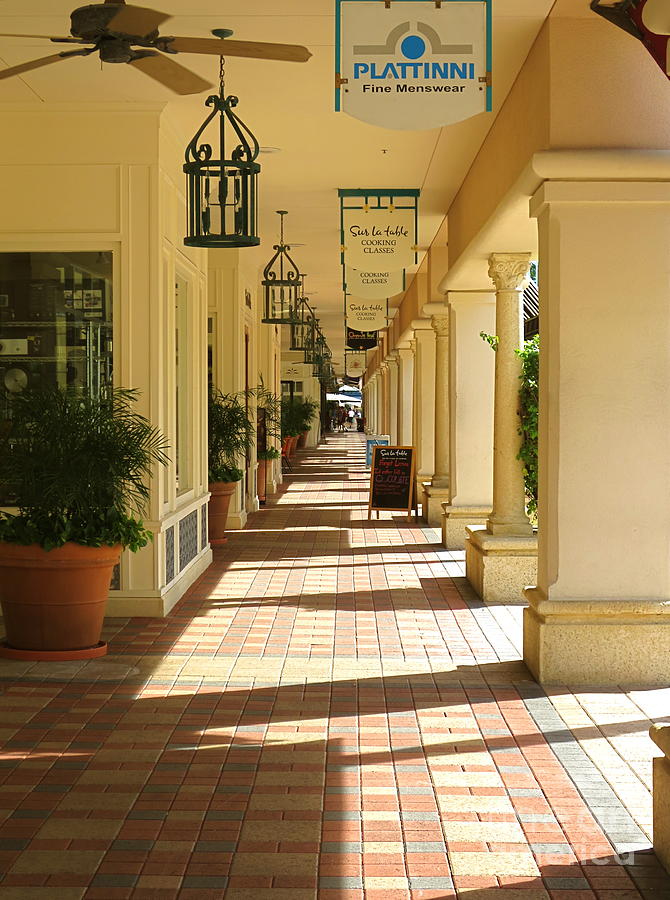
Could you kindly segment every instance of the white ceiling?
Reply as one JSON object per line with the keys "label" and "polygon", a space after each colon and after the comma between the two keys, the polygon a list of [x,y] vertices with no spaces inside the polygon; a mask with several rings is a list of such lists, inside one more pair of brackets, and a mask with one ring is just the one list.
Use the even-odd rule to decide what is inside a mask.
{"label": "white ceiling", "polygon": [[[204,0],[139,0],[175,17],[161,28],[162,34],[207,37],[214,28],[232,28],[236,39],[306,44],[314,56],[305,65],[230,58],[225,65],[227,90],[240,96],[239,114],[257,135],[261,145],[279,148],[280,152],[261,155],[261,245],[257,262],[263,266],[277,237],[277,208],[287,209],[286,234],[301,270],[308,273],[307,290],[317,310],[339,369],[343,361],[343,336],[338,187],[421,187],[419,244],[428,247],[555,0],[494,0],[493,55],[494,111],[442,129],[409,132],[380,129],[333,111],[334,77],[334,0]],[[101,65],[97,56],[69,60],[0,83],[0,103],[99,102],[170,102],[189,138],[204,117],[203,95],[179,98],[129,66]],[[68,36],[72,3],[67,0],[0,0],[0,32]],[[9,66],[54,53],[54,45],[45,40],[0,38],[0,66]],[[218,58],[181,54],[178,61],[213,82],[218,80]]]}

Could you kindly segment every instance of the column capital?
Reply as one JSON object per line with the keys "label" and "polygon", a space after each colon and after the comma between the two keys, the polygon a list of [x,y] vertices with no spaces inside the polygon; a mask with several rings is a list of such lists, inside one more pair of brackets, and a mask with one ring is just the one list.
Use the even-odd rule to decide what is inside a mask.
{"label": "column capital", "polygon": [[495,285],[497,291],[521,291],[529,275],[531,253],[492,253],[489,257],[489,268],[488,273]]}
{"label": "column capital", "polygon": [[432,329],[430,318],[420,318],[412,321],[411,326],[415,334],[421,331],[431,331]]}
{"label": "column capital", "polygon": [[444,338],[449,337],[449,319],[448,315],[433,315],[431,318],[431,325],[437,337]]}
{"label": "column capital", "polygon": [[416,351],[416,339],[412,339],[409,341],[410,349],[413,355]]}

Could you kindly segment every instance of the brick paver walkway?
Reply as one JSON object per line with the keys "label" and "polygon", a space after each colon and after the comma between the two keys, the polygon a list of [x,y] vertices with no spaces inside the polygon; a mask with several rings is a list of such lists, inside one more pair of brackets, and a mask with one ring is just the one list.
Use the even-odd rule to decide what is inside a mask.
{"label": "brick paver walkway", "polygon": [[651,754],[646,728],[669,712],[670,691],[544,691],[532,681],[519,658],[519,607],[486,607],[464,585],[462,555],[443,550],[432,531],[397,515],[366,521],[367,483],[360,435],[332,435],[321,449],[305,454],[277,497],[217,554],[215,564],[167,620],[110,620],[111,655],[82,664],[0,664],[0,818],[0,900],[152,898],[318,900],[622,900],[670,898],[669,882],[649,849]]}

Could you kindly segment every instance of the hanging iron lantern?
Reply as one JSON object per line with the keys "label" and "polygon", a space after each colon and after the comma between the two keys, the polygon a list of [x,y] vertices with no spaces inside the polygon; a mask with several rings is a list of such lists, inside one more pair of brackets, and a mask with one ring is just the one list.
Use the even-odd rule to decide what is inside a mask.
{"label": "hanging iron lantern", "polygon": [[288,253],[290,247],[284,243],[283,222],[287,211],[283,210],[276,211],[280,217],[280,243],[273,246],[276,252],[264,269],[262,282],[264,293],[264,315],[261,322],[280,324],[297,324],[299,320],[298,301],[301,284],[301,278],[298,268]]}
{"label": "hanging iron lantern", "polygon": [[307,299],[304,295],[304,274],[302,274],[302,282],[301,295],[298,299],[297,304],[297,322],[291,324],[290,345],[290,350],[305,350],[311,339],[315,326],[315,319]]}
{"label": "hanging iron lantern", "polygon": [[[259,245],[257,181],[261,166],[255,161],[259,152],[259,144],[252,132],[233,111],[239,102],[236,96],[225,96],[224,79],[224,60],[221,56],[219,95],[210,95],[205,103],[213,109],[187,147],[183,169],[187,176],[187,235],[184,240],[184,245],[209,248],[233,248]],[[199,143],[206,129],[218,117],[218,151],[209,143]],[[235,148],[226,159],[226,132],[231,131]]]}
{"label": "hanging iron lantern", "polygon": [[304,359],[305,363],[310,364],[314,367],[316,376],[316,371],[321,365],[323,342],[322,334],[318,323],[318,319],[314,319],[314,327],[309,335],[304,348]]}
{"label": "hanging iron lantern", "polygon": [[317,328],[317,334],[314,344],[311,362],[313,366],[313,377],[321,378],[330,353],[325,338],[321,330]]}

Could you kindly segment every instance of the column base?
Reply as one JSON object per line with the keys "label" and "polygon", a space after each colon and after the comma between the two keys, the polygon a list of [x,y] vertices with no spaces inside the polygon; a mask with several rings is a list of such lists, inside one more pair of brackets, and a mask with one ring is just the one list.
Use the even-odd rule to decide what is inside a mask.
{"label": "column base", "polygon": [[525,587],[537,581],[537,536],[492,535],[484,528],[474,528],[466,527],[466,577],[475,591],[484,601],[505,604],[524,604],[523,591]]}
{"label": "column base", "polygon": [[442,519],[442,507],[445,502],[448,502],[450,495],[450,489],[447,487],[437,487],[429,483],[422,483],[423,490],[422,513],[429,526],[437,529],[441,529]]}
{"label": "column base", "polygon": [[656,855],[663,866],[670,872],[670,726],[652,726],[650,733],[651,738],[663,751],[665,755],[653,760],[653,844]]}
{"label": "column base", "polygon": [[524,660],[536,679],[542,683],[590,684],[603,686],[667,684],[670,652],[670,608],[663,600],[612,600],[604,599],[548,600],[540,589],[533,587],[525,592],[530,605],[524,613]]}
{"label": "column base", "polygon": [[453,506],[449,503],[442,503],[442,542],[445,547],[452,550],[465,550],[466,532],[466,527],[485,527],[487,520],[491,513],[491,507],[475,506]]}
{"label": "column base", "polygon": [[247,512],[244,510],[229,512],[226,523],[226,530],[238,530],[242,529],[246,526],[247,518]]}
{"label": "column base", "polygon": [[208,545],[200,553],[169,586],[158,590],[110,591],[105,610],[105,617],[166,617],[188,590],[212,564],[213,559],[212,548]]}

